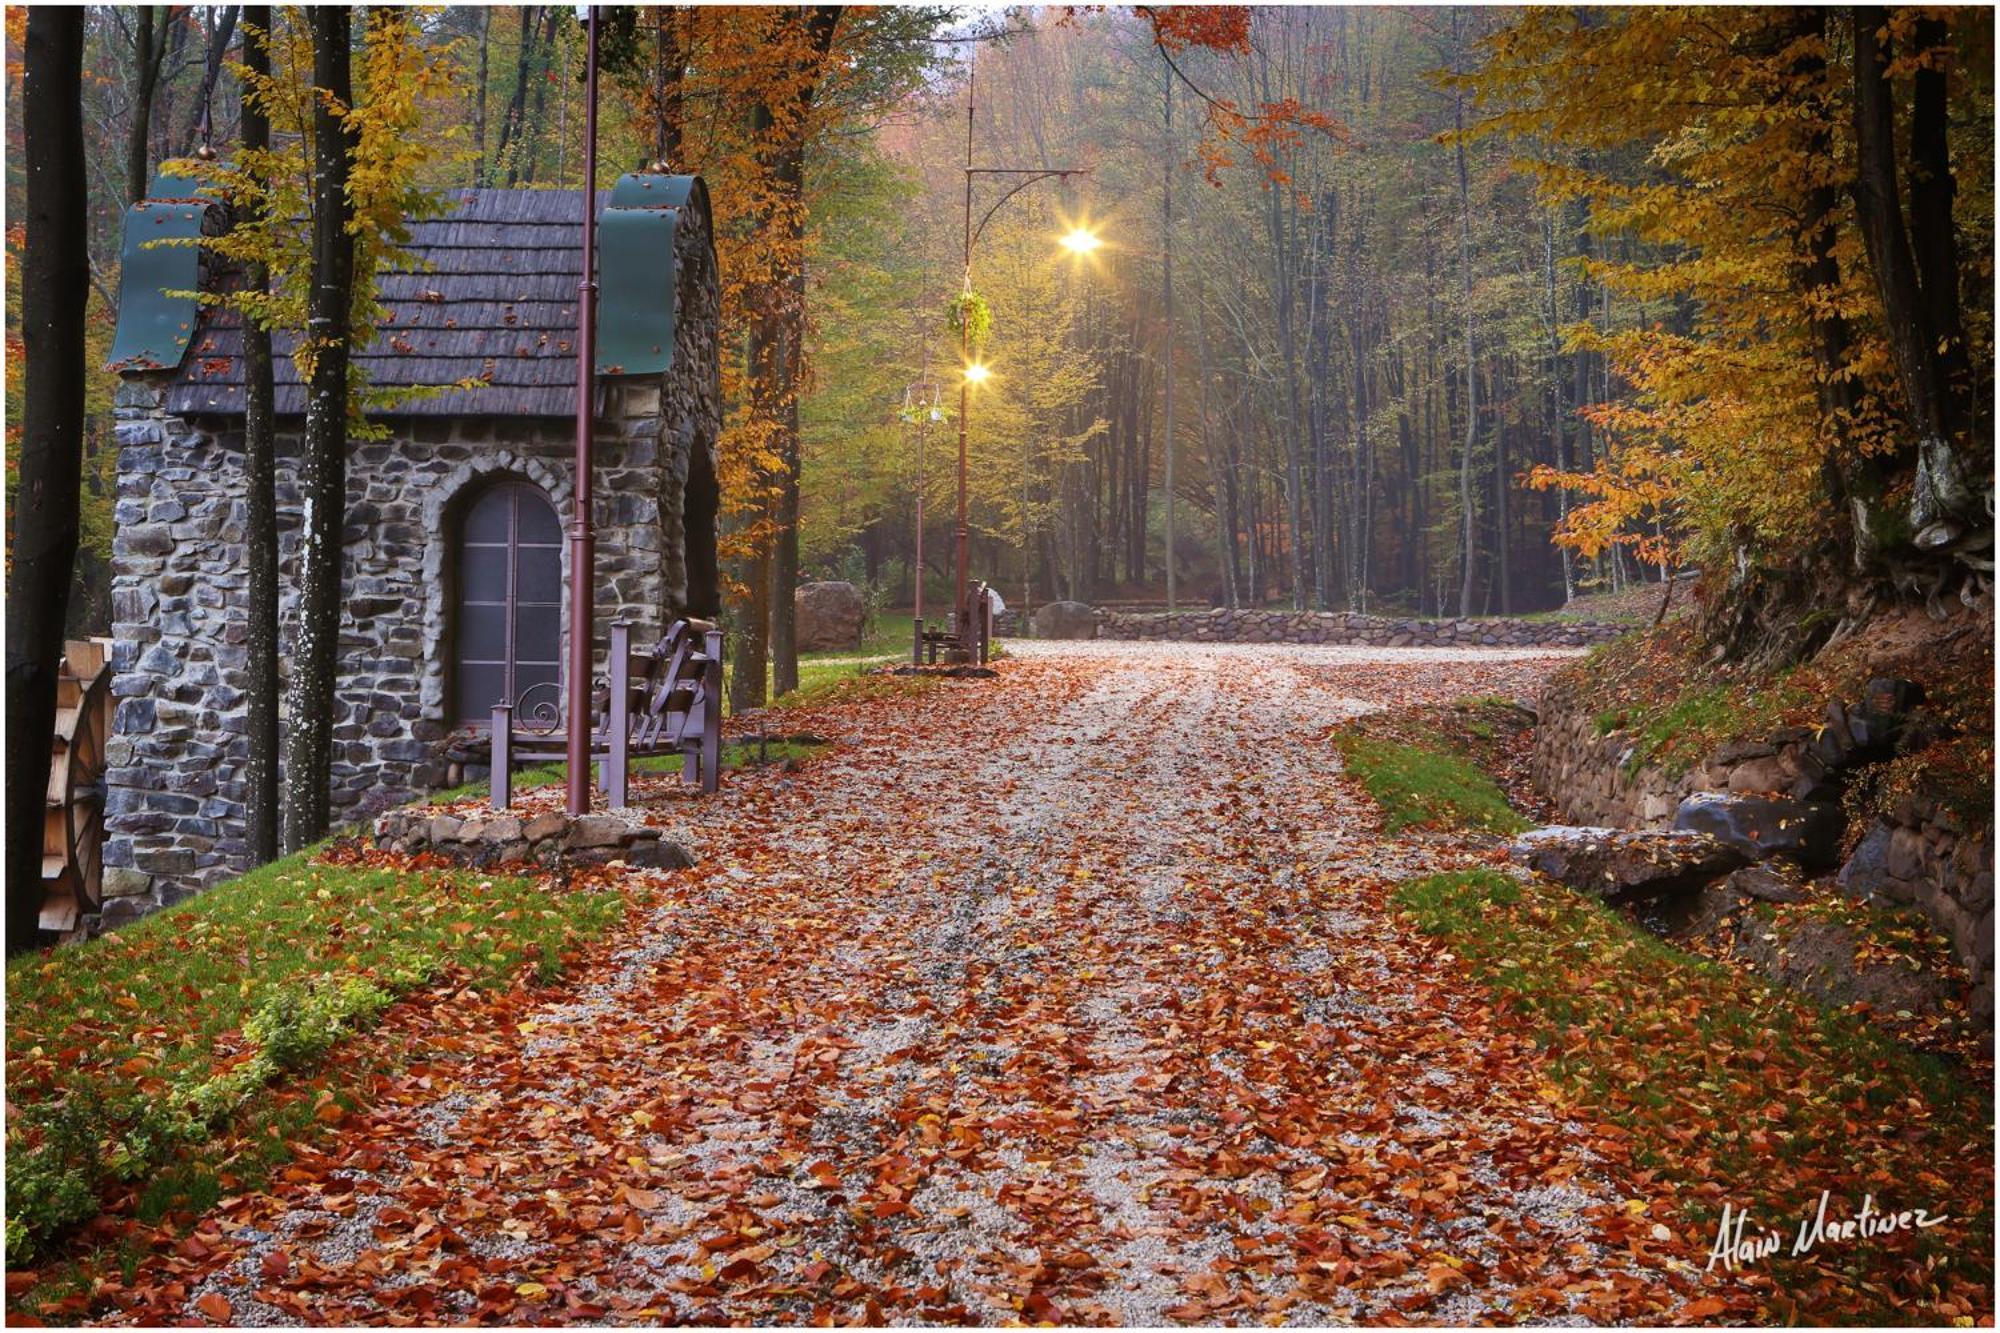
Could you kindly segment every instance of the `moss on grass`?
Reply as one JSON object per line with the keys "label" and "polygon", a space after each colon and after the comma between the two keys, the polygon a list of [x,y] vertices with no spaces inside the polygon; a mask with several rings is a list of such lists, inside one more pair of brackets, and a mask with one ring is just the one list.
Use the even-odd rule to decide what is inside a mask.
{"label": "moss on grass", "polygon": [[1344,730],[1333,737],[1348,772],[1360,782],[1382,811],[1386,832],[1394,834],[1413,827],[1437,829],[1473,829],[1508,835],[1532,827],[1531,822],[1511,807],[1500,790],[1488,776],[1464,758],[1425,745],[1403,743]]}

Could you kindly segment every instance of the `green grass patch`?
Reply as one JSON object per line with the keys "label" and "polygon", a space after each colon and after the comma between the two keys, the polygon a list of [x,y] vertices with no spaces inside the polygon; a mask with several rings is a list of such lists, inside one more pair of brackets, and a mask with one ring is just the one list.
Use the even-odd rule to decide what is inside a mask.
{"label": "green grass patch", "polygon": [[[725,769],[810,756],[825,747],[801,742],[774,742],[763,747],[733,743],[724,744],[721,751],[722,763]],[[549,763],[516,770],[511,787],[516,793],[564,783],[567,771],[567,763]],[[483,779],[418,797],[416,804],[447,804],[488,795],[491,789],[490,780]],[[633,760],[631,767],[635,774],[680,773],[684,766],[683,756],[677,754],[666,756],[650,756]]]}
{"label": "green grass patch", "polygon": [[1820,1249],[1800,1260],[1781,1253],[1757,1265],[1770,1277],[1765,1315],[1780,1322],[1925,1321],[1926,1303],[1955,1280],[1990,1294],[1992,1277],[1991,1091],[1936,1059],[1914,1053],[1858,1021],[1666,945],[1603,906],[1544,880],[1524,883],[1495,870],[1469,870],[1405,882],[1393,900],[1420,931],[1442,938],[1548,1051],[1554,1080],[1577,1103],[1632,1133],[1635,1165],[1670,1186],[1688,1224],[1683,1235],[1707,1247],[1724,1199],[1789,1235],[1831,1187],[1839,1217],[1851,1216],[1871,1190],[1878,1209],[1925,1208],[1953,1219],[1935,1231]]}
{"label": "green grass patch", "polygon": [[852,663],[828,666],[824,670],[810,669],[802,662],[800,687],[774,700],[769,707],[780,710],[887,699],[919,697],[941,683],[936,676],[900,676],[883,673],[878,669],[885,663]]}
{"label": "green grass patch", "polygon": [[1359,781],[1382,810],[1386,831],[1394,834],[1413,827],[1439,829],[1474,829],[1507,835],[1532,827],[1532,823],[1512,808],[1491,778],[1465,759],[1428,746],[1386,740],[1349,731],[1337,733],[1333,738],[1347,771]]}
{"label": "green grass patch", "polygon": [[617,893],[554,892],[525,879],[457,871],[412,871],[313,863],[303,854],[273,863],[101,938],[20,957],[8,965],[6,1239],[9,1268],[47,1254],[68,1230],[96,1213],[107,1190],[136,1185],[143,1220],[214,1202],[224,1167],[240,1182],[284,1158],[286,1144],[312,1128],[314,1107],[272,1097],[274,1084],[318,1065],[342,1040],[370,1026],[394,1000],[448,973],[457,983],[484,988],[554,978],[578,943],[607,931],[624,909]]}

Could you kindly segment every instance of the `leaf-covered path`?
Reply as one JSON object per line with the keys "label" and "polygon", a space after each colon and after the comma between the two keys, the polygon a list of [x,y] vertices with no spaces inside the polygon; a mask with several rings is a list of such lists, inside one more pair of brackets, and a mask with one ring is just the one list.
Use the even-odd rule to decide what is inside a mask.
{"label": "leaf-covered path", "polygon": [[945,682],[922,694],[832,706],[800,719],[837,743],[798,772],[750,771],[704,803],[656,781],[642,797],[698,847],[697,870],[645,874],[653,902],[562,991],[442,1002],[420,1016],[426,1053],[263,1193],[224,1201],[178,1249],[149,1257],[127,1290],[125,1318],[258,1321],[1287,1322],[1671,1319],[1701,1284],[1624,1164],[1618,1135],[1556,1112],[1539,1053],[1384,906],[1382,878],[1418,872],[1436,852],[1379,841],[1367,801],[1337,775],[1327,727],[1371,698],[1522,692],[1556,662],[1545,656],[1324,649],[1216,650],[1083,645],[1025,650],[994,682]]}

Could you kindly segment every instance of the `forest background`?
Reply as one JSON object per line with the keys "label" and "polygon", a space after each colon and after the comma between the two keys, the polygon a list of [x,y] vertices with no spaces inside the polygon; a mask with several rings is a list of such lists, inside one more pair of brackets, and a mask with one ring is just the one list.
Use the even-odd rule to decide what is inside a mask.
{"label": "forest background", "polygon": [[[948,311],[968,281],[990,315],[970,421],[973,566],[1015,598],[1302,607],[1432,615],[1523,614],[1678,569],[1866,565],[1932,591],[1898,556],[1964,544],[1967,524],[1936,506],[1949,531],[1868,518],[1909,509],[1926,425],[1870,246],[1862,32],[1883,57],[1894,218],[1917,234],[1924,309],[1950,321],[1935,350],[1957,412],[1930,478],[1952,498],[1991,475],[1991,13],[1976,10],[1016,9],[818,7],[609,10],[599,184],[653,159],[707,178],[717,209],[726,311],[724,482],[732,627],[758,667],[800,579],[849,577],[885,606],[911,601],[919,492],[932,608],[948,591],[959,354]],[[113,376],[97,370],[114,326],[121,213],[160,165],[210,139],[226,156],[241,124],[239,11],[229,6],[96,7],[87,16],[84,93],[90,208],[90,380],[83,543],[69,623],[79,633],[107,624]],[[570,6],[416,10],[415,38],[438,69],[416,108],[429,145],[412,185],[438,198],[467,185],[573,187],[582,168],[582,31]],[[992,214],[966,272],[960,254],[969,79],[976,93],[970,152],[976,165],[1087,170],[1025,191]],[[18,98],[23,9],[8,10],[9,96]],[[1054,239],[1080,225],[1105,243],[1079,260]],[[15,284],[9,283],[8,375],[21,382]],[[8,202],[19,200],[22,157],[10,138]],[[1004,190],[981,185],[975,218]]]}

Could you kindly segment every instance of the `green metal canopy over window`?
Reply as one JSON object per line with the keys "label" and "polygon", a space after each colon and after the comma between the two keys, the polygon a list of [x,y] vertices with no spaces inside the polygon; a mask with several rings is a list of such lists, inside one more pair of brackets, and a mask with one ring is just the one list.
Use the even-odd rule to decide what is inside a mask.
{"label": "green metal canopy over window", "polygon": [[201,254],[196,244],[158,244],[201,237],[212,201],[195,195],[201,184],[190,178],[161,175],[154,179],[147,198],[127,209],[123,236],[118,319],[107,368],[116,371],[170,370],[179,366],[185,356],[198,318],[198,305],[191,295],[200,282]]}
{"label": "green metal canopy over window", "polygon": [[705,188],[699,177],[628,173],[614,185],[609,203],[599,214],[597,372],[606,375],[639,375],[663,373],[672,363],[677,314],[675,244],[681,209],[692,203],[706,210]]}

